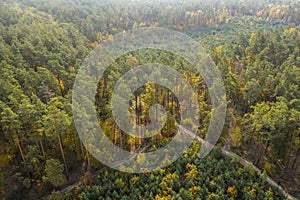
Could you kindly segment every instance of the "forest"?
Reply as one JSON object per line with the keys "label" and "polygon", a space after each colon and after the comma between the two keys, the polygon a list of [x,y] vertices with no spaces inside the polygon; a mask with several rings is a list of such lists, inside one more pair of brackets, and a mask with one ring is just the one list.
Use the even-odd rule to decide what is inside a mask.
{"label": "forest", "polygon": [[[207,0],[118,0],[1,0],[0,5],[0,193],[0,199],[156,199],[288,199],[287,193],[296,199],[300,198],[300,31],[300,0]],[[216,146],[208,156],[199,159],[198,153],[202,145],[195,140],[177,161],[166,167],[155,171],[137,174],[124,172],[109,168],[94,157],[77,133],[72,106],[72,99],[74,82],[82,64],[89,53],[108,40],[113,40],[115,34],[143,27],[161,27],[181,32],[200,44],[209,54],[223,78],[226,95],[227,112],[224,126]],[[123,55],[111,63],[98,82],[95,106],[98,123],[113,144],[129,152],[153,152],[164,147],[174,139],[178,129],[177,122],[181,117],[179,100],[174,93],[167,88],[156,84],[145,84],[134,92],[127,106],[130,116],[136,125],[144,126],[150,123],[151,105],[158,104],[165,108],[167,118],[164,127],[154,136],[143,139],[126,134],[115,121],[111,109],[111,101],[116,83],[128,71],[144,64],[155,63],[169,66],[184,76],[196,95],[199,111],[199,127],[194,131],[197,136],[205,139],[213,113],[210,93],[202,76],[181,56],[164,50],[154,49],[139,49]],[[222,148],[239,155],[230,158],[222,153]],[[149,162],[139,154],[136,159],[139,164]],[[282,189],[268,182],[270,176]],[[241,165],[240,158],[254,164]],[[185,91],[184,86],[178,85],[178,91]],[[261,170],[260,174],[253,166]]]}

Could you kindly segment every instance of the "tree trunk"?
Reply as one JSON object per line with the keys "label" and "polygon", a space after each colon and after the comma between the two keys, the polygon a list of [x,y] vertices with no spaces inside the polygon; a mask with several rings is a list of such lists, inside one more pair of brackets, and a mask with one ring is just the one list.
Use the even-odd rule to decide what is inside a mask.
{"label": "tree trunk", "polygon": [[300,148],[298,148],[296,153],[296,157],[295,158],[292,166],[293,172],[291,177],[294,177],[295,176],[298,169],[298,165],[297,164],[299,156],[300,150]]}
{"label": "tree trunk", "polygon": [[[167,91],[167,106],[169,109],[170,99],[170,94],[168,90]],[[170,110],[171,110],[171,109],[170,108]],[[172,113],[172,112],[171,111],[171,113]]]}
{"label": "tree trunk", "polygon": [[21,155],[22,160],[23,160],[25,170],[27,174],[28,178],[31,178],[29,172],[27,168],[27,163],[25,158],[24,153],[21,146],[19,138],[17,138],[17,145]]}
{"label": "tree trunk", "polygon": [[91,169],[90,158],[88,150],[86,150],[87,166],[87,171],[90,171]]}
{"label": "tree trunk", "polygon": [[142,101],[139,97],[139,102],[138,117],[139,132],[139,136],[140,136],[138,139],[138,145],[140,146],[142,143],[142,139],[141,135],[142,133],[141,126],[141,122],[142,108]]}
{"label": "tree trunk", "polygon": [[257,144],[256,149],[254,153],[254,162],[255,160],[254,164],[257,166],[259,161],[260,153],[259,155],[260,151],[260,146],[258,145]]}
{"label": "tree trunk", "polygon": [[135,96],[135,131],[139,133],[140,135],[140,131],[138,127],[139,123],[139,112],[138,97],[138,93],[136,90],[134,94]]}
{"label": "tree trunk", "polygon": [[42,141],[43,140],[39,140],[41,151],[44,158],[46,161],[46,156],[44,148]]}
{"label": "tree trunk", "polygon": [[104,97],[106,88],[107,88],[107,81],[108,77],[107,73],[104,73],[104,77],[103,86],[102,97]]}
{"label": "tree trunk", "polygon": [[265,155],[266,155],[269,147],[270,145],[270,139],[268,139],[265,144],[264,156]]}
{"label": "tree trunk", "polygon": [[264,153],[263,154],[264,150],[261,146],[259,149],[258,147],[257,154],[258,152],[257,156],[258,156],[257,160],[255,164],[257,166],[259,166],[260,163]]}
{"label": "tree trunk", "polygon": [[[91,167],[91,163],[90,156],[87,146],[85,149],[85,153],[83,154],[85,154],[83,158],[84,162],[86,162],[86,170],[89,171],[90,171]],[[88,144],[86,140],[86,138],[84,143],[88,145]]]}
{"label": "tree trunk", "polygon": [[60,149],[64,164],[65,168],[65,172],[66,172],[67,179],[69,179],[69,174],[67,164],[64,153],[63,145],[62,144],[61,137],[59,133],[57,133],[57,135],[59,142]]}
{"label": "tree trunk", "polygon": [[264,148],[259,152],[261,152],[257,161],[256,164],[258,166],[264,156],[265,156],[270,145],[270,141],[268,138],[267,141],[266,141],[264,146],[266,147]]}
{"label": "tree trunk", "polygon": [[292,147],[290,147],[288,153],[288,158],[287,163],[286,163],[284,172],[286,173],[288,170],[289,165],[291,160],[291,155]]}
{"label": "tree trunk", "polygon": [[80,140],[80,147],[83,160],[84,160],[85,156],[84,148],[82,142]]}
{"label": "tree trunk", "polygon": [[290,164],[292,151],[293,147],[293,145],[294,135],[292,134],[290,134],[290,139],[289,137],[290,146],[289,144],[290,147],[288,153],[288,158],[285,168],[284,172],[286,173],[288,170]]}
{"label": "tree trunk", "polygon": [[300,148],[298,148],[296,154],[296,156],[292,165],[292,169],[295,169],[297,165],[297,163],[300,151]]}
{"label": "tree trunk", "polygon": [[165,108],[166,106],[166,91],[165,90],[161,90],[162,100],[162,104]]}
{"label": "tree trunk", "polygon": [[136,125],[138,125],[139,118],[138,115],[139,115],[138,112],[138,95],[136,91],[135,94],[135,113],[136,117],[135,115],[136,121]]}
{"label": "tree trunk", "polygon": [[123,140],[122,135],[120,130],[117,130],[118,137],[119,143],[119,145],[122,150],[123,147]]}

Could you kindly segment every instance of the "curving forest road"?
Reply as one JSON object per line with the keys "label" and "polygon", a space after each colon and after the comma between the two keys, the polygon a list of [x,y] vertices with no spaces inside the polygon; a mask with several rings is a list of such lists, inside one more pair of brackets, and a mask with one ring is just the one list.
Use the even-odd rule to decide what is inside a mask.
{"label": "curving forest road", "polygon": [[[258,172],[258,174],[262,174],[262,170],[261,170],[252,163],[231,151],[227,150],[223,147],[222,150],[222,154],[230,158],[238,158],[240,164],[243,166],[249,165],[253,167],[254,170]],[[266,181],[271,185],[277,188],[289,199],[293,200],[297,200],[298,199],[289,194],[271,178],[267,175]],[[201,138],[194,133],[180,125],[178,125],[179,131],[182,131],[187,134],[191,136],[195,139],[202,144],[211,145],[211,144]],[[83,183],[79,181],[65,188],[60,191],[61,193],[65,193],[70,191],[74,189],[76,187],[81,185]],[[141,153],[146,150],[149,145],[142,148],[138,148],[135,152],[135,156],[134,156],[129,159],[132,159],[139,153]],[[128,158],[124,159],[113,164],[116,166],[120,165],[127,160],[128,160]],[[103,168],[99,170],[94,173],[94,176],[96,176],[100,173],[107,169],[104,166]]]}

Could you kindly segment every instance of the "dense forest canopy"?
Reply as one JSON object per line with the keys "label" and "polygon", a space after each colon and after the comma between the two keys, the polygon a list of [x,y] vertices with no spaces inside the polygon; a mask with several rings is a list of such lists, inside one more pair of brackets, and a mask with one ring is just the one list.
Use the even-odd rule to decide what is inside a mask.
{"label": "dense forest canopy", "polygon": [[[7,199],[209,199],[284,199],[284,193],[266,181],[267,174],[292,195],[299,198],[300,174],[300,0],[231,0],[227,1],[211,0],[152,1],[148,0],[101,1],[91,0],[5,0],[0,3],[0,197]],[[196,156],[201,144],[194,143],[181,158],[170,166],[159,171],[140,175],[123,173],[107,168],[87,151],[78,136],[74,123],[72,111],[72,92],[76,75],[83,61],[90,52],[105,40],[113,38],[114,34],[140,27],[163,27],[186,33],[206,49],[222,75],[226,91],[227,107],[227,115],[221,137],[217,143],[253,163],[264,172],[259,174],[249,166],[241,166],[238,158],[226,158],[217,147],[208,157],[201,159]],[[193,88],[199,104],[199,120],[200,126],[196,132],[198,136],[205,138],[212,113],[209,92],[203,79],[185,59],[166,51],[149,49],[141,49],[121,56],[111,64],[99,81],[96,97],[96,107],[99,122],[105,133],[115,145],[132,152],[139,151],[151,152],[168,144],[173,138],[178,128],[175,123],[180,117],[178,100],[172,91],[157,84],[147,84],[137,90],[133,95],[127,107],[135,124],[144,125],[150,123],[149,110],[151,105],[158,103],[166,108],[167,116],[166,124],[158,134],[148,139],[142,139],[129,136],[118,128],[112,116],[110,102],[115,84],[125,72],[139,65],[154,62],[170,66],[182,74]],[[54,192],[74,184],[78,186],[66,193]],[[146,162],[141,155],[137,160],[141,162]]]}

